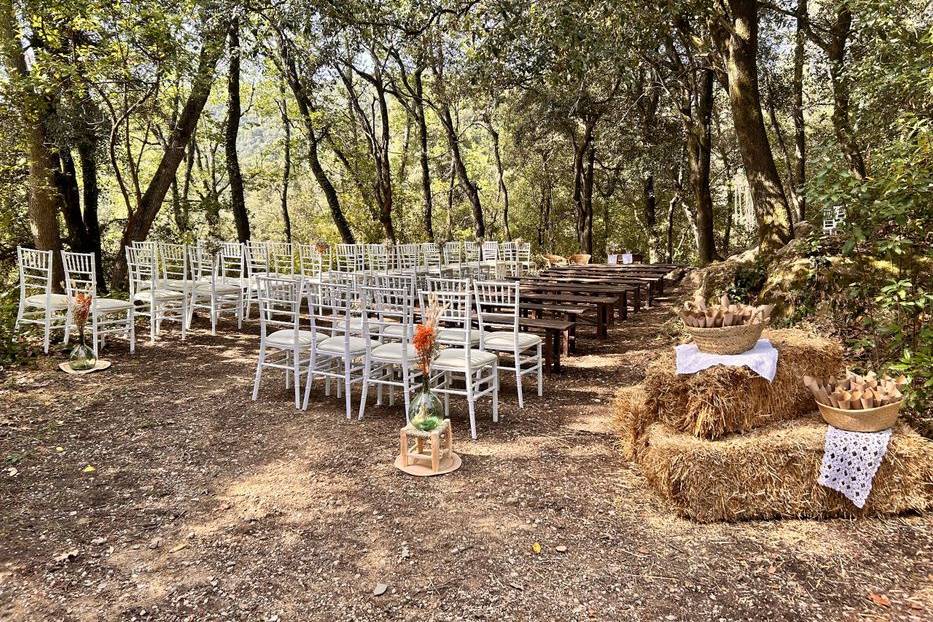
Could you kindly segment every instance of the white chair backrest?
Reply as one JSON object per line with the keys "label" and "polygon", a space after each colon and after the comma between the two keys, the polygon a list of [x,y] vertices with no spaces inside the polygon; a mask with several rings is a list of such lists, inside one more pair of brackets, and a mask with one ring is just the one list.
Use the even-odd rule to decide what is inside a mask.
{"label": "white chair backrest", "polygon": [[494,261],[499,259],[499,243],[495,241],[484,241],[482,247],[482,256],[483,260],[490,260]]}
{"label": "white chair backrest", "polygon": [[531,243],[521,243],[517,245],[517,260],[523,262],[529,262],[531,259]]}
{"label": "white chair backrest", "polygon": [[507,261],[517,261],[518,257],[518,251],[517,244],[513,242],[502,242],[501,249],[500,259]]}
{"label": "white chair backrest", "polygon": [[402,244],[396,246],[396,265],[398,269],[405,270],[412,270],[417,269],[419,261],[419,246],[416,244]]}
{"label": "white chair backrest", "polygon": [[339,272],[353,272],[357,270],[359,261],[358,254],[358,246],[354,244],[336,244],[334,257],[335,261],[335,270]]}
{"label": "white chair backrest", "polygon": [[422,309],[426,308],[432,296],[436,298],[437,301],[444,309],[439,318],[439,326],[459,330],[463,338],[462,342],[449,344],[457,347],[470,348],[470,335],[472,322],[473,294],[469,280],[447,279],[438,279],[428,278],[427,283],[427,289],[419,292],[420,305]]}
{"label": "white chair backrest", "polygon": [[459,263],[463,260],[462,253],[462,244],[458,241],[451,241],[444,244],[443,250],[444,256],[444,261],[446,264]]}
{"label": "white chair backrest", "polygon": [[158,246],[158,250],[161,273],[161,278],[165,280],[184,280],[189,278],[189,252],[192,247],[188,247],[182,244],[172,244],[160,242]]}
{"label": "white chair backrest", "polygon": [[360,296],[364,320],[367,325],[364,330],[369,334],[377,334],[381,336],[386,326],[402,326],[401,342],[407,343],[411,340],[413,333],[414,284],[413,277],[389,275],[380,275],[371,280],[370,283],[360,286]]}
{"label": "white chair backrest", "polygon": [[96,298],[97,292],[95,261],[94,253],[81,253],[61,251],[65,276],[66,293],[69,299],[73,300],[75,295],[80,292],[88,293]]}
{"label": "white chair backrest", "polygon": [[247,241],[244,246],[245,250],[247,273],[250,278],[263,274],[269,273],[269,256],[268,247],[265,242]]}
{"label": "white chair backrest", "polygon": [[322,313],[314,313],[320,320],[322,314],[330,317],[332,336],[358,336],[362,334],[362,307],[355,278],[351,275],[331,272],[318,284],[312,284],[320,293],[318,298]]}
{"label": "white chair backrest", "polygon": [[474,287],[479,325],[480,331],[508,330],[517,335],[519,326],[520,282],[482,281],[475,281]]}
{"label": "white chair backrest", "polygon": [[307,277],[316,277],[321,274],[324,268],[324,258],[315,246],[311,244],[298,244],[298,255],[299,271],[302,276]]}
{"label": "white chair backrest", "polygon": [[221,273],[220,264],[221,253],[211,253],[207,248],[191,246],[189,249],[189,255],[191,258],[191,269],[195,279],[202,282],[216,283]]}
{"label": "white chair backrest", "polygon": [[422,265],[426,268],[439,268],[441,264],[441,258],[437,243],[424,243],[421,245]]}
{"label": "white chair backrest", "polygon": [[467,262],[478,262],[480,259],[480,246],[474,241],[463,241],[463,260]]}
{"label": "white chair backrest", "polygon": [[[231,242],[222,242],[218,253],[219,257],[219,273],[224,282],[240,282],[246,275],[244,248],[242,244]],[[199,246],[199,250],[205,247]]]}
{"label": "white chair backrest", "polygon": [[272,276],[260,275],[257,279],[257,292],[261,329],[262,334],[265,335],[269,326],[274,330],[283,329],[293,329],[297,334],[300,324],[300,309],[302,300],[303,282],[302,278],[284,278]]}
{"label": "white chair backrest", "polygon": [[137,293],[143,291],[155,289],[155,281],[157,277],[155,246],[150,246],[126,247],[129,288],[131,297]]}
{"label": "white chair backrest", "polygon": [[17,256],[20,275],[20,283],[21,297],[25,298],[34,295],[41,294],[50,297],[52,292],[52,282],[53,250],[44,251],[24,248],[17,246]]}
{"label": "white chair backrest", "polygon": [[385,244],[367,244],[364,248],[364,258],[361,269],[382,272],[392,268],[392,263],[391,258],[394,257],[394,253],[390,254]]}

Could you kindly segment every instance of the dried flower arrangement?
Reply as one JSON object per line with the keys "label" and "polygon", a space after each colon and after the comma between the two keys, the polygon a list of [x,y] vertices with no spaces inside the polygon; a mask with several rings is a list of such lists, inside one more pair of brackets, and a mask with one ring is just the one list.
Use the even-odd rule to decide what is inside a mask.
{"label": "dried flower arrangement", "polygon": [[699,291],[694,297],[693,301],[686,302],[683,309],[676,311],[687,327],[708,328],[750,325],[757,323],[765,324],[769,320],[773,305],[755,306],[731,303],[727,295],[723,294],[718,305],[708,305]]}
{"label": "dried flower arrangement", "polygon": [[93,297],[89,290],[77,292],[73,298],[68,301],[71,306],[73,320],[77,328],[79,335],[82,335],[89,316],[93,301]]}
{"label": "dried flower arrangement", "polygon": [[422,315],[422,323],[416,326],[413,338],[413,344],[418,357],[418,364],[422,374],[423,389],[422,394],[415,399],[413,405],[414,415],[410,417],[411,424],[417,429],[424,431],[430,431],[438,427],[441,423],[441,418],[437,413],[438,402],[436,397],[432,395],[429,386],[431,365],[439,349],[437,325],[446,307],[438,302],[436,294],[431,294]]}
{"label": "dried flower arrangement", "polygon": [[863,376],[847,370],[846,377],[837,379],[819,379],[808,376],[803,376],[803,381],[813,394],[818,403],[843,410],[858,410],[876,408],[899,402],[904,398],[901,389],[909,382],[904,375],[894,379],[887,375],[880,378],[872,370]]}

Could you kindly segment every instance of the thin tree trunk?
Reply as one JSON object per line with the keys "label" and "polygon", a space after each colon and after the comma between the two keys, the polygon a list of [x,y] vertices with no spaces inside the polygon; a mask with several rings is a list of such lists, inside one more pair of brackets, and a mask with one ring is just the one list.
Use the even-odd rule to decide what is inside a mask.
{"label": "thin tree trunk", "polygon": [[829,44],[826,48],[833,94],[834,106],[832,116],[832,122],[836,136],[851,171],[859,179],[864,179],[867,173],[863,156],[852,129],[849,110],[850,104],[849,81],[845,71],[845,60],[847,40],[851,30],[852,16],[848,4],[842,1],[839,5]]}
{"label": "thin tree trunk", "polygon": [[429,138],[424,106],[423,92],[422,69],[418,68],[413,74],[414,96],[413,108],[419,133],[419,158],[420,162],[424,212],[423,213],[423,221],[427,240],[433,242],[435,238],[433,227],[433,198],[431,184],[431,177],[429,161],[429,151],[428,142]]}
{"label": "thin tree trunk", "polygon": [[655,191],[655,182],[653,173],[647,170],[642,177],[643,215],[648,241],[648,256],[649,262],[653,263],[658,261],[658,250],[659,240],[657,224],[657,199]]}
{"label": "thin tree trunk", "polygon": [[238,159],[237,140],[241,117],[240,82],[240,68],[241,54],[239,36],[239,19],[233,18],[229,31],[229,41],[230,55],[227,85],[228,99],[228,106],[224,145],[225,149],[226,163],[231,195],[231,207],[239,241],[246,242],[250,239],[250,231],[249,218],[245,203],[243,179]]}
{"label": "thin tree trunk", "polygon": [[484,239],[486,234],[485,227],[485,221],[476,184],[470,179],[460,149],[458,136],[449,105],[445,102],[438,105],[438,115],[447,137],[455,174],[463,191],[470,203],[474,220],[474,232],[477,239]]}
{"label": "thin tree trunk", "polygon": [[570,132],[574,150],[573,169],[574,178],[572,199],[575,207],[577,240],[579,248],[578,252],[592,254],[592,160],[595,156],[592,145],[596,119],[588,116],[584,122],[583,136],[578,140],[575,131]]}
{"label": "thin tree trunk", "polygon": [[81,193],[78,184],[75,164],[70,149],[59,149],[58,153],[52,156],[55,167],[54,176],[60,199],[60,207],[68,233],[68,242],[73,252],[87,252],[91,250],[81,211]]}
{"label": "thin tree trunk", "polygon": [[224,43],[224,30],[217,29],[204,34],[205,41],[200,53],[198,65],[191,89],[177,123],[173,128],[160,161],[138,207],[129,217],[121,240],[114,270],[112,283],[123,284],[126,278],[126,265],[125,250],[131,242],[145,240],[174,178],[179,164],[184,159],[186,147],[195,130],[202,111],[207,101],[213,82],[216,65],[223,51]]}
{"label": "thin tree trunk", "polygon": [[284,90],[280,87],[282,98],[279,105],[284,134],[283,157],[284,159],[282,177],[282,186],[280,198],[280,203],[283,219],[285,236],[287,241],[291,242],[292,238],[291,221],[288,206],[288,191],[290,178],[291,164],[291,124],[287,109],[287,102],[284,96]]}
{"label": "thin tree trunk", "polygon": [[797,186],[794,193],[799,221],[805,221],[807,212],[805,189],[806,179],[806,138],[803,105],[803,72],[805,61],[805,27],[808,17],[808,0],[798,0],[797,9],[793,73],[793,90],[794,94],[792,114],[795,131],[795,176]]}
{"label": "thin tree trunk", "polygon": [[693,192],[698,260],[701,266],[705,266],[717,258],[714,236],[714,223],[713,204],[710,188],[711,136],[711,125],[713,102],[713,88],[714,74],[711,68],[706,67],[699,71],[698,89],[695,95],[696,102],[687,135],[688,162],[690,185]]}
{"label": "thin tree trunk", "polygon": [[787,200],[773,157],[763,119],[757,69],[758,29],[757,0],[728,0],[730,29],[713,28],[717,42],[726,59],[726,69],[733,120],[758,222],[760,247],[765,250],[774,250],[790,239],[789,231],[780,221],[779,214],[786,212]]}
{"label": "thin tree trunk", "polygon": [[731,235],[733,220],[733,216],[735,209],[734,203],[735,201],[735,186],[731,176],[727,184],[727,195],[726,199],[727,207],[727,214],[723,238],[723,252],[724,256],[728,257],[730,253]]}
{"label": "thin tree trunk", "polygon": [[338,195],[326,172],[320,162],[318,148],[320,138],[317,133],[312,116],[312,110],[311,101],[300,81],[294,60],[289,52],[285,41],[280,41],[280,52],[287,80],[294,96],[307,134],[308,150],[308,159],[313,173],[326,198],[333,220],[344,243],[351,244],[355,243],[354,236],[340,206]]}
{"label": "thin tree trunk", "polygon": [[53,173],[54,167],[46,133],[45,118],[48,111],[48,103],[33,87],[23,48],[18,34],[19,30],[12,0],[0,0],[0,46],[10,82],[17,90],[19,95],[13,100],[19,102],[19,115],[25,126],[26,153],[28,165],[28,209],[34,244],[38,250],[53,250],[53,287],[60,292],[64,276],[60,253],[62,247],[58,219],[58,200]]}
{"label": "thin tree trunk", "polygon": [[504,168],[502,162],[500,146],[500,137],[498,132],[494,126],[490,115],[486,115],[485,118],[487,129],[492,139],[494,160],[496,165],[498,186],[499,191],[503,204],[503,222],[507,241],[512,239],[509,222],[509,193],[504,178]]}
{"label": "thin tree trunk", "polygon": [[82,175],[83,209],[83,217],[84,227],[88,237],[90,250],[95,256],[95,264],[98,290],[102,293],[108,292],[103,264],[101,233],[99,221],[99,192],[97,166],[97,151],[95,142],[83,141],[78,144],[79,161]]}
{"label": "thin tree trunk", "polygon": [[539,219],[537,231],[538,243],[539,248],[543,250],[549,250],[551,240],[548,235],[551,231],[552,193],[552,182],[547,163],[547,156],[544,151],[541,151],[541,196],[539,206]]}
{"label": "thin tree trunk", "polygon": [[788,185],[789,195],[787,205],[787,218],[792,231],[795,220],[795,207],[797,203],[796,196],[796,189],[797,185],[795,175],[795,169],[791,160],[790,153],[778,120],[772,79],[766,76],[766,82],[767,94],[766,99],[770,122],[783,157],[788,176]]}

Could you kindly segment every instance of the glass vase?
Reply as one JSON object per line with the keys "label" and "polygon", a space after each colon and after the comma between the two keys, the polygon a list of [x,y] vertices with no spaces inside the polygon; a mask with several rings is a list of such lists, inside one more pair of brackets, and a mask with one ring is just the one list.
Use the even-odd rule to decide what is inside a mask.
{"label": "glass vase", "polygon": [[424,431],[430,431],[437,427],[444,420],[444,413],[441,401],[431,389],[428,383],[424,381],[421,388],[413,397],[410,402],[408,416],[409,423],[417,429]]}
{"label": "glass vase", "polygon": [[86,344],[84,330],[80,330],[78,337],[78,344],[70,351],[69,362],[73,371],[87,371],[96,367],[97,359],[92,348]]}

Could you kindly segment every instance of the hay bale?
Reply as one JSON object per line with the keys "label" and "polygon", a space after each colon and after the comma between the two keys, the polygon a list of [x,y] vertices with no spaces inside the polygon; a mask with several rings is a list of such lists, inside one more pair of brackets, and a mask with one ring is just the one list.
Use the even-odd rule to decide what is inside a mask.
{"label": "hay bale", "polygon": [[780,352],[775,379],[770,383],[747,368],[718,366],[690,375],[676,375],[673,352],[665,352],[648,367],[643,387],[646,394],[646,407],[651,418],[668,424],[673,429],[708,439],[716,439],[728,434],[751,430],[779,421],[796,418],[813,410],[814,404],[812,396],[801,380],[804,375],[819,377],[833,376],[842,370],[842,347],[834,341],[795,329],[769,330],[764,334]]}
{"label": "hay bale", "polygon": [[645,406],[645,394],[640,384],[621,388],[617,391],[612,407],[613,423],[619,437],[619,443],[623,456],[628,460],[636,460],[642,451],[647,447],[645,432],[652,421]]}
{"label": "hay bale", "polygon": [[652,424],[646,434],[646,446],[639,454],[639,462],[648,481],[679,515],[703,522],[783,518],[823,518],[883,515],[933,510],[933,444],[904,424],[899,424],[891,438],[887,453],[874,479],[873,488],[864,508],[860,510],[842,495],[816,483],[823,454],[826,425],[814,415],[812,417],[778,423],[766,428],[716,441],[709,441],[676,431],[661,423]]}

